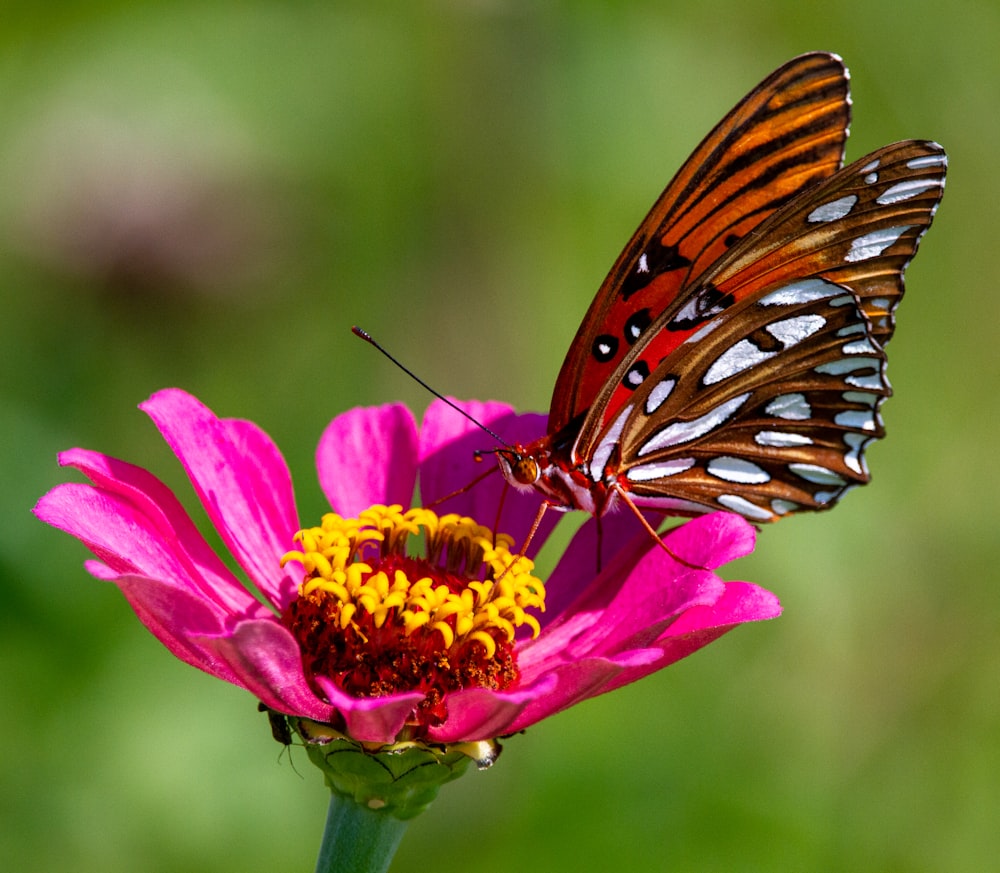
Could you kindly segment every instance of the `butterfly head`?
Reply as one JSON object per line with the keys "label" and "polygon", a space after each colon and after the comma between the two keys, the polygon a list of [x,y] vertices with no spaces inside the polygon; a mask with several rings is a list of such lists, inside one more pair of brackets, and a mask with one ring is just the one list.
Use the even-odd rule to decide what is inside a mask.
{"label": "butterfly head", "polygon": [[533,487],[538,481],[540,476],[540,468],[536,458],[521,446],[513,446],[495,450],[502,474],[511,485],[517,488]]}
{"label": "butterfly head", "polygon": [[614,489],[608,488],[605,483],[594,483],[579,469],[575,469],[563,459],[548,437],[543,437],[527,446],[518,444],[494,450],[502,473],[509,484],[520,491],[534,491],[541,495],[550,507],[558,511],[581,509],[593,515],[599,515],[609,508],[613,500]]}

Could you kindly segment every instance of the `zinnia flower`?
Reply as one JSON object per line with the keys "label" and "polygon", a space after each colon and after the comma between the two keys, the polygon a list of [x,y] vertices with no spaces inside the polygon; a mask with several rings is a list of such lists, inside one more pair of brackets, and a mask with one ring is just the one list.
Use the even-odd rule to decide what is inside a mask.
{"label": "zinnia flower", "polygon": [[[504,491],[500,475],[457,493],[485,469],[473,457],[484,436],[439,400],[428,408],[421,428],[402,404],[355,409],[336,417],[324,432],[316,455],[320,483],[334,511],[322,519],[300,520],[288,468],[271,439],[251,422],[218,418],[197,399],[177,389],[160,391],[142,404],[185,469],[212,524],[251,585],[239,580],[212,550],[171,490],[148,471],[99,453],[75,448],[60,455],[60,464],[81,470],[93,483],[62,483],[42,498],[34,510],[40,519],[79,538],[96,557],[85,565],[95,577],[117,584],[145,626],[179,659],[247,690],[274,712],[320,724],[367,745],[418,741],[428,745],[481,741],[512,734],[587,698],[615,689],[681,659],[743,622],[773,617],[781,610],[774,595],[747,582],[724,582],[711,570],[752,550],[755,531],[737,515],[720,513],[694,519],[665,535],[669,551],[659,547],[627,512],[606,517],[584,524],[546,582],[536,578],[531,560],[556,521],[550,512],[524,558],[517,555],[539,504],[535,496]],[[511,442],[528,442],[545,429],[542,415],[517,415],[500,403],[466,403],[463,408]],[[416,483],[424,506],[452,494],[432,510],[409,510]],[[499,506],[499,535],[481,525],[495,522]]]}

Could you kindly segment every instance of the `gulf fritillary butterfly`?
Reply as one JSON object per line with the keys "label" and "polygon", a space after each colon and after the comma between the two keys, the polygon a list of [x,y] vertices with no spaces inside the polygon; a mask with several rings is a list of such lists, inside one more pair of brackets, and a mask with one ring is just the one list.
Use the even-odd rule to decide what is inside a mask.
{"label": "gulf fritillary butterfly", "polygon": [[904,290],[903,273],[943,194],[947,158],[937,143],[911,140],[886,146],[843,168],[850,109],[848,73],[839,56],[814,52],[791,60],[754,88],[706,137],[663,192],[609,272],[577,332],[555,384],[545,436],[535,442],[496,450],[503,474],[513,486],[537,488],[550,506],[602,515],[618,502],[684,516],[729,509],[754,522],[769,522],[797,511],[830,509],[849,488],[870,480],[864,454],[868,443],[885,435],[879,409],[890,393],[884,348],[894,330],[894,312]]}

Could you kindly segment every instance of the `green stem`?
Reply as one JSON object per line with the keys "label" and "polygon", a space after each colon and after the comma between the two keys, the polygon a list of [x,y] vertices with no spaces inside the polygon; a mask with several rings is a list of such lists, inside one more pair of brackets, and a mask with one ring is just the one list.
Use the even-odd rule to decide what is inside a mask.
{"label": "green stem", "polygon": [[370,809],[351,800],[332,793],[321,847],[315,873],[384,873],[388,870],[408,823],[382,811]]}

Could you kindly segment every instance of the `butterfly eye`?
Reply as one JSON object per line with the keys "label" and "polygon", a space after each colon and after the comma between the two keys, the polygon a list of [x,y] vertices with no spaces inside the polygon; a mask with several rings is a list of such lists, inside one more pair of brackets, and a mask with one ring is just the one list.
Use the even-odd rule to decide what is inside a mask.
{"label": "butterfly eye", "polygon": [[538,481],[540,473],[539,467],[535,459],[513,449],[497,450],[497,455],[503,475],[511,484],[529,486]]}
{"label": "butterfly eye", "polygon": [[539,476],[539,469],[537,464],[532,458],[520,457],[512,467],[512,475],[518,482],[528,485],[532,484],[538,480]]}

